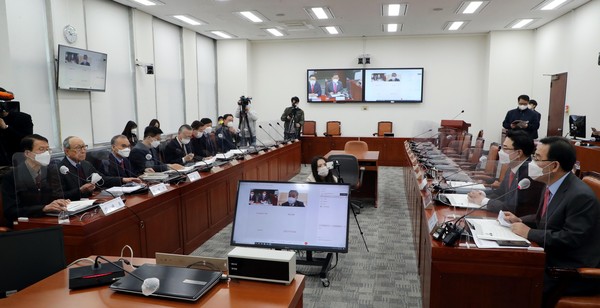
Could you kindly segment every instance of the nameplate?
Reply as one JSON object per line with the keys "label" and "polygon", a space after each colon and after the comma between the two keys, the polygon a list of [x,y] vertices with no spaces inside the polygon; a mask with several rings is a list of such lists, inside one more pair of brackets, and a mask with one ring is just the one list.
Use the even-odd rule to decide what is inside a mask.
{"label": "nameplate", "polygon": [[252,159],[252,156],[248,154],[246,154],[245,156],[244,154],[244,159],[247,160]]}
{"label": "nameplate", "polygon": [[261,150],[258,152],[258,155],[262,155],[265,154],[265,151]]}
{"label": "nameplate", "polygon": [[238,165],[239,163],[239,161],[235,159],[233,159],[230,161],[228,162],[233,166]]}
{"label": "nameplate", "polygon": [[219,166],[213,166],[215,167],[211,168],[211,172],[214,173],[218,172],[223,170],[223,168]]}
{"label": "nameplate", "polygon": [[277,147],[273,146],[268,149],[272,150],[276,150],[276,148]]}
{"label": "nameplate", "polygon": [[424,208],[425,208],[430,205],[433,201],[433,197],[431,191],[427,190],[426,189],[424,195],[423,200],[423,204]]}
{"label": "nameplate", "polygon": [[438,223],[438,220],[437,215],[435,211],[433,211],[432,215],[428,220],[428,224],[429,232],[431,233],[434,228],[435,228]]}
{"label": "nameplate", "polygon": [[285,146],[283,144],[279,144],[278,147],[278,148],[282,148]]}
{"label": "nameplate", "polygon": [[299,142],[301,140],[297,139],[294,139],[294,142]]}
{"label": "nameplate", "polygon": [[125,207],[125,205],[123,201],[120,197],[117,197],[113,199],[103,203],[99,205],[100,208],[102,212],[106,217],[116,211]]}
{"label": "nameplate", "polygon": [[160,184],[156,184],[149,187],[149,189],[152,195],[155,196],[159,195],[167,191],[168,189],[165,183],[158,183]]}
{"label": "nameplate", "polygon": [[288,141],[289,142],[285,143],[289,145],[292,144],[292,141]]}
{"label": "nameplate", "polygon": [[193,171],[195,172],[189,173],[188,172],[187,176],[191,183],[192,182],[199,180],[201,177],[198,171]]}

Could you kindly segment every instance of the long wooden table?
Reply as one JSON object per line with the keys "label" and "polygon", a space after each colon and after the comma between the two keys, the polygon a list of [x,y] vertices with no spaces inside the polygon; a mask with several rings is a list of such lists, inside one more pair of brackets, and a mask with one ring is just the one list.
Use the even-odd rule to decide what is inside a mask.
{"label": "long wooden table", "polygon": [[[147,257],[154,257],[156,252],[186,254],[190,253],[232,221],[235,207],[238,180],[258,180],[287,181],[300,171],[300,141],[260,155],[254,155],[252,159],[241,161],[235,165],[223,165],[221,171],[201,173],[202,178],[194,182],[187,182],[169,187],[168,191],[155,197],[148,194],[127,196],[125,204],[129,209],[124,209],[107,216],[86,214],[80,222],[79,216],[71,217],[70,223],[64,225],[65,251],[67,262],[91,255],[119,255],[122,247],[129,244],[134,250],[136,256]],[[44,227],[57,224],[57,217],[43,217],[41,218],[30,218],[28,222],[20,222],[14,227],[18,230]]]}
{"label": "long wooden table", "polygon": [[352,140],[365,141],[368,145],[369,151],[378,151],[380,154],[378,158],[378,162],[379,166],[408,166],[409,162],[404,147],[404,141],[411,139],[409,138],[381,137],[348,137],[336,136],[322,137],[302,136],[302,164],[310,164],[314,156],[323,156],[331,150],[344,150],[345,143]]}
{"label": "long wooden table", "polygon": [[[131,294],[117,293],[104,286],[72,291],[68,289],[68,269],[65,269],[5,299],[0,299],[0,307],[64,307],[153,307],[213,307],[217,308],[232,307],[262,308],[269,307],[295,307],[299,308],[303,306],[303,293],[305,286],[305,276],[297,274],[291,284],[289,285],[234,279],[229,282],[220,282],[196,302],[192,303]],[[139,265],[145,263],[155,263],[155,259],[148,259],[134,258],[134,264]]]}

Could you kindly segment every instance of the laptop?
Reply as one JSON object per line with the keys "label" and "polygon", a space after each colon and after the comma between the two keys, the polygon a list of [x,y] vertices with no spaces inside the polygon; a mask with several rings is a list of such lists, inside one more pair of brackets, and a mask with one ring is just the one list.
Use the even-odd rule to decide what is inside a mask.
{"label": "laptop", "polygon": [[[134,274],[143,279],[155,277],[161,281],[158,290],[149,296],[189,301],[196,301],[218,283],[222,275],[221,271],[211,271],[188,268],[184,268],[150,264],[144,264],[133,271]],[[143,282],[131,275],[126,275],[110,286],[111,289],[118,292],[124,292],[138,294],[142,294],[141,286]]]}

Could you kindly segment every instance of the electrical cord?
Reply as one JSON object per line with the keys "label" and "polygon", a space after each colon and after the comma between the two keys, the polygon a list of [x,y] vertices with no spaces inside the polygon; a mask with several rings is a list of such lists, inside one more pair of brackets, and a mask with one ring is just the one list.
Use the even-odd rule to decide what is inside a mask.
{"label": "electrical cord", "polygon": [[[118,260],[122,260],[125,264],[132,266],[133,268],[137,268],[139,266],[133,265],[133,254],[134,256],[133,250],[129,245],[125,245],[121,250],[120,255],[120,259]],[[124,251],[127,247],[128,248],[130,252],[130,260],[128,261],[125,259],[124,259],[123,255]]]}
{"label": "electrical cord", "polygon": [[72,262],[68,265],[67,264],[67,268],[72,266],[82,261],[88,261],[93,264],[96,262],[90,258],[80,258]]}

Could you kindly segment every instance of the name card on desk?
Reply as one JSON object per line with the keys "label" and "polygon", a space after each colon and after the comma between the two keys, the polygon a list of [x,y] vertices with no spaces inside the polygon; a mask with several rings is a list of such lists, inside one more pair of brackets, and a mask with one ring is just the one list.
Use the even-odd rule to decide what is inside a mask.
{"label": "name card on desk", "polygon": [[117,197],[113,199],[103,203],[99,205],[100,208],[104,215],[107,216],[111,214],[116,211],[125,207],[125,205],[123,201],[120,197]]}
{"label": "name card on desk", "polygon": [[281,148],[285,146],[283,144],[279,144],[278,147]]}
{"label": "name card on desk", "polygon": [[292,144],[292,141],[288,141],[289,142],[285,143],[289,145]]}
{"label": "name card on desk", "polygon": [[247,154],[245,156],[244,154],[244,159],[247,160],[249,160],[253,158],[251,155]]}
{"label": "name card on desk", "polygon": [[273,146],[269,148],[271,151],[275,150],[276,148],[277,147]]}
{"label": "name card on desk", "polygon": [[195,172],[189,173],[188,172],[187,176],[191,183],[192,182],[199,180],[201,177],[198,171],[193,171]]}
{"label": "name card on desk", "polygon": [[165,183],[158,183],[160,184],[153,185],[149,187],[149,189],[152,195],[155,196],[159,195],[167,191],[168,189]]}
{"label": "name card on desk", "polygon": [[212,173],[216,173],[223,170],[223,168],[219,166],[214,166],[213,169],[212,167],[210,172]]}
{"label": "name card on desk", "polygon": [[258,155],[262,155],[265,154],[265,151],[261,150],[258,152]]}
{"label": "name card on desk", "polygon": [[233,166],[237,165],[238,163],[239,165],[239,161],[235,159],[233,159],[230,161],[228,162]]}
{"label": "name card on desk", "polygon": [[433,232],[431,231],[434,229],[438,222],[437,214],[436,213],[434,209],[432,216],[428,219],[428,224],[429,232]]}

